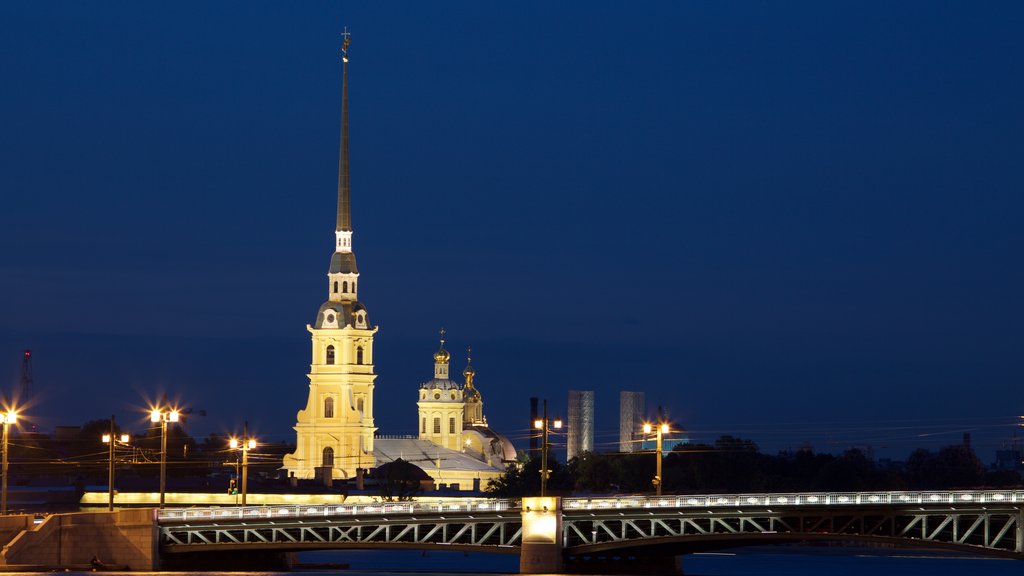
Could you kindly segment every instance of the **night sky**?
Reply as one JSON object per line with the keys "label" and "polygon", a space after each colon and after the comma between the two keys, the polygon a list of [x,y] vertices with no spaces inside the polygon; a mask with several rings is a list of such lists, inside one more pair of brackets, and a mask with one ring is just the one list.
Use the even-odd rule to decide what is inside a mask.
{"label": "night sky", "polygon": [[523,443],[530,395],[546,397],[563,416],[568,388],[597,391],[598,449],[611,449],[617,437],[619,389],[646,390],[650,414],[661,404],[673,423],[706,442],[726,432],[754,439],[770,451],[807,444],[834,452],[856,445],[899,458],[915,446],[939,448],[970,430],[983,461],[1014,434],[1022,397],[1024,193],[1024,6],[1019,2],[588,2],[584,3],[96,2],[0,2],[0,375],[15,386],[24,348],[34,350],[37,394],[26,414],[43,430],[116,414],[141,429],[144,406],[164,393],[205,414],[188,422],[192,434],[238,431],[245,419],[264,440],[294,440],[295,412],[306,404],[310,322],[327,295],[326,273],[334,244],[341,80],[340,35],[345,25],[352,33],[350,76],[353,225],[362,299],[376,325],[376,419],[382,434],[415,434],[416,386],[431,377],[438,329],[447,327],[454,371],[462,372],[469,344],[491,426]]}

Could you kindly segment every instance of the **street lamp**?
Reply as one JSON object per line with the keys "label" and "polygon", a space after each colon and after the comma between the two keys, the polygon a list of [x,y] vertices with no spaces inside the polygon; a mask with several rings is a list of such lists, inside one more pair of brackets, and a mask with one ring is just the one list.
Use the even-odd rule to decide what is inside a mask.
{"label": "street lamp", "polygon": [[543,417],[534,421],[534,428],[542,430],[542,460],[540,473],[541,477],[541,497],[546,496],[546,484],[551,472],[548,468],[548,460],[549,442],[548,440],[549,430],[552,426],[556,429],[562,429],[562,419],[556,419],[549,422],[547,414],[547,400],[543,400]]}
{"label": "street lamp", "polygon": [[167,426],[168,422],[179,422],[179,412],[175,409],[165,411],[162,407],[151,410],[151,422],[156,423],[161,423],[161,449],[160,472],[160,492],[159,507],[164,509],[165,503],[166,469]]}
{"label": "street lamp", "polygon": [[113,511],[114,499],[114,472],[115,450],[117,444],[127,445],[129,442],[129,434],[121,434],[119,440],[115,434],[115,418],[113,414],[110,420],[110,433],[102,435],[102,443],[109,443],[108,480],[108,511]]}
{"label": "street lamp", "polygon": [[247,490],[247,478],[248,452],[256,448],[257,444],[256,440],[252,438],[240,440],[234,438],[230,438],[229,445],[232,450],[240,450],[242,453],[242,477],[241,481],[242,499],[242,506],[246,506]]}
{"label": "street lamp", "polygon": [[652,428],[656,430],[656,452],[657,456],[656,463],[656,474],[651,483],[656,487],[656,496],[662,496],[662,486],[663,482],[662,475],[662,442],[663,434],[669,433],[669,427],[667,423],[662,423],[656,426],[649,423],[643,423],[643,430],[644,434],[651,434]]}
{"label": "street lamp", "polygon": [[7,515],[7,491],[8,469],[8,449],[9,429],[10,425],[16,423],[17,419],[17,412],[10,410],[1,415],[3,426],[2,455],[2,489],[0,489],[0,514]]}

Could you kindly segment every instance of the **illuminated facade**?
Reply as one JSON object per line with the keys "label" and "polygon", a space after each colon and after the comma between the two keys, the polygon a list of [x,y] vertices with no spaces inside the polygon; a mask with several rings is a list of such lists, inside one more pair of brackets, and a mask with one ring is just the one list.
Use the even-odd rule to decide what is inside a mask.
{"label": "illuminated facade", "polygon": [[570,390],[568,394],[567,429],[567,461],[584,452],[593,452],[594,448],[594,391]]}
{"label": "illuminated facade", "polygon": [[639,441],[641,437],[645,400],[644,392],[626,391],[620,391],[620,451],[629,453],[636,452],[639,448]]}
{"label": "illuminated facade", "polygon": [[351,221],[348,150],[347,37],[343,57],[342,119],[337,215],[334,248],[327,277],[327,300],[320,306],[314,324],[307,326],[312,342],[308,398],[305,408],[296,413],[296,451],[284,457],[284,468],[297,479],[327,478],[344,479],[356,477],[358,469],[369,469],[402,458],[428,473],[436,486],[464,490],[486,488],[487,481],[501,476],[507,463],[515,461],[516,451],[507,438],[489,429],[482,408],[482,397],[474,382],[475,372],[467,358],[464,384],[449,378],[450,355],[444,348],[443,330],[440,349],[434,356],[434,378],[419,386],[417,437],[377,437],[373,417],[375,377],[373,339],[378,329],[370,324],[366,308],[357,297],[361,282],[353,249],[353,232]]}
{"label": "illuminated facade", "polygon": [[309,375],[309,393],[306,407],[298,412],[296,426],[296,452],[284,457],[284,468],[294,477],[306,479],[322,475],[340,479],[354,477],[358,468],[375,467],[373,403],[374,389],[373,338],[378,328],[370,326],[366,308],[358,299],[359,274],[352,245],[348,151],[347,51],[348,41],[346,36],[343,54],[342,125],[335,246],[327,276],[328,299],[320,307],[313,325],[306,325],[312,340],[311,365]]}

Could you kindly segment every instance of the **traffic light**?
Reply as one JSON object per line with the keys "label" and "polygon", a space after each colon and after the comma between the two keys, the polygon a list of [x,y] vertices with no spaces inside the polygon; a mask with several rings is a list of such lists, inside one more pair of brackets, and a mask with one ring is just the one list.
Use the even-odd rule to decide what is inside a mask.
{"label": "traffic light", "polygon": [[236,485],[236,481],[233,477],[229,482],[229,486],[228,493],[230,495],[235,495],[239,492]]}

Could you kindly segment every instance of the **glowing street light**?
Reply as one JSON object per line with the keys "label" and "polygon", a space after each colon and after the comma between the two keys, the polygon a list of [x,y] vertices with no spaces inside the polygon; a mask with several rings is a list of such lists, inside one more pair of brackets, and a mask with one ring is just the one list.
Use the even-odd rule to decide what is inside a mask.
{"label": "glowing street light", "polygon": [[662,475],[662,442],[663,434],[669,433],[669,426],[666,422],[655,426],[650,423],[643,423],[643,431],[645,435],[652,433],[652,429],[656,429],[656,474],[651,483],[656,487],[656,496],[662,496],[662,486],[663,482]]}
{"label": "glowing street light", "polygon": [[0,488],[0,514],[7,515],[7,495],[8,473],[8,450],[9,428],[11,424],[15,424],[17,420],[17,412],[10,410],[0,415],[3,425],[2,454],[2,488]]}
{"label": "glowing street light", "polygon": [[548,437],[550,428],[561,429],[562,425],[561,419],[548,420],[547,411],[547,399],[543,400],[543,418],[534,421],[534,428],[542,430],[542,460],[540,473],[541,477],[541,490],[540,497],[546,496],[546,484],[551,472],[548,468],[548,458],[549,444]]}
{"label": "glowing street light", "polygon": [[130,438],[128,434],[121,434],[119,438],[115,435],[115,418],[113,414],[110,420],[110,433],[102,435],[102,442],[109,444],[108,479],[108,511],[113,511],[115,489],[114,488],[114,471],[115,449],[117,444],[128,445]]}
{"label": "glowing street light", "polygon": [[247,490],[247,477],[248,455],[249,451],[255,449],[257,445],[256,439],[250,438],[240,440],[232,437],[229,442],[229,447],[233,450],[240,450],[242,453],[242,477],[241,481],[242,499],[241,505],[246,506]]}
{"label": "glowing street light", "polygon": [[160,492],[159,507],[164,509],[165,503],[166,471],[167,431],[167,426],[168,422],[179,422],[179,413],[176,409],[166,410],[159,408],[151,410],[150,417],[152,423],[161,423],[161,449],[160,472]]}

